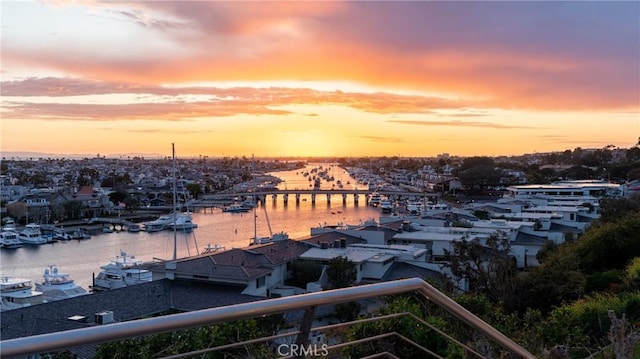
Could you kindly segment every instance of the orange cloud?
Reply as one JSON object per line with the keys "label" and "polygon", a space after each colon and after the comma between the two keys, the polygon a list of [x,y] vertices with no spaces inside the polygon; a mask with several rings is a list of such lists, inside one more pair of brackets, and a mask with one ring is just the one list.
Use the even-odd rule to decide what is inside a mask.
{"label": "orange cloud", "polygon": [[[639,3],[574,2],[570,3],[543,2],[538,4],[525,3],[409,2],[270,2],[266,3],[198,2],[159,2],[139,2],[134,8],[112,10],[108,15],[141,29],[156,42],[166,42],[169,49],[177,47],[177,51],[159,51],[145,42],[138,43],[134,51],[114,49],[108,54],[92,44],[100,44],[100,39],[62,51],[56,46],[21,48],[17,42],[3,48],[3,61],[46,68],[84,78],[151,85],[211,81],[332,80],[357,82],[388,90],[412,91],[416,93],[444,93],[482,100],[483,106],[540,110],[604,110],[625,108],[638,112],[640,92],[640,36],[637,31]],[[363,99],[377,104],[352,102],[353,107],[374,108],[381,113],[390,113],[408,104],[392,104],[379,96]]]}

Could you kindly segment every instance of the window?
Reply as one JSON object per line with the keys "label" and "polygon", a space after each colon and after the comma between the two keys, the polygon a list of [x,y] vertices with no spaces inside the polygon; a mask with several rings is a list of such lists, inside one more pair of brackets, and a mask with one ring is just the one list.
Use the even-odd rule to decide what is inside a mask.
{"label": "window", "polygon": [[266,285],[266,281],[265,277],[261,277],[256,280],[256,288],[258,288],[262,287]]}

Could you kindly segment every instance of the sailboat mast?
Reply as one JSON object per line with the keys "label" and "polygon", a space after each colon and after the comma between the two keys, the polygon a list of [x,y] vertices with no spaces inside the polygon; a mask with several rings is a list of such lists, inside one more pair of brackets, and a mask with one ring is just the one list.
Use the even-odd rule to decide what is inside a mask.
{"label": "sailboat mast", "polygon": [[257,206],[258,205],[254,203],[253,213],[254,219],[254,243],[258,242],[257,241],[257,217],[258,217],[256,209]]}
{"label": "sailboat mast", "polygon": [[173,189],[172,201],[173,203],[173,231],[174,237],[173,246],[174,244],[173,251],[173,260],[175,261],[177,258],[177,236],[176,225],[177,207],[176,203],[177,201],[177,190],[176,167],[175,150],[175,146],[172,142],[172,167]]}

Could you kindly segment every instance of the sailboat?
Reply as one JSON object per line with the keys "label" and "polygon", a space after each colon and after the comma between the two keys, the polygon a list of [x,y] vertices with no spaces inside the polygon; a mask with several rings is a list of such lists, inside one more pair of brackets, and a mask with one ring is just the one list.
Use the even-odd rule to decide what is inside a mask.
{"label": "sailboat", "polygon": [[254,222],[254,236],[251,240],[250,245],[256,245],[268,243],[273,241],[284,240],[288,240],[289,238],[288,234],[283,231],[275,234],[273,234],[268,217],[266,207],[262,206],[264,210],[266,220],[269,231],[269,237],[257,237],[257,211],[256,207],[253,208]]}
{"label": "sailboat", "polygon": [[[172,201],[173,205],[173,212],[172,221],[169,226],[173,229],[173,242],[174,246],[173,251],[173,261],[177,261],[177,230],[190,230],[197,227],[191,220],[191,213],[187,211],[179,213],[177,206],[177,174],[176,176],[177,166],[175,152],[175,146],[172,142],[172,167],[173,189]],[[200,254],[196,240],[195,245],[197,254]]]}
{"label": "sailboat", "polygon": [[198,227],[197,224],[192,221],[192,214],[188,209],[185,211],[179,211],[177,208],[177,183],[175,156],[175,149],[173,146],[173,162],[172,167],[173,189],[173,209],[171,213],[162,216],[152,221],[143,224],[143,227],[146,232],[155,232],[170,229],[178,230],[188,232]]}

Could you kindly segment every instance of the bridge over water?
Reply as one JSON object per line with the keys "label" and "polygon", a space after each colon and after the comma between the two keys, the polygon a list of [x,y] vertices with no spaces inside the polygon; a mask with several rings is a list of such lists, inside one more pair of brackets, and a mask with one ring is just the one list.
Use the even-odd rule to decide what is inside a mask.
{"label": "bridge over water", "polygon": [[391,198],[408,198],[413,199],[426,197],[432,200],[439,197],[439,193],[427,192],[393,191],[376,190],[337,189],[275,189],[256,192],[239,192],[219,194],[210,194],[202,196],[201,199],[191,202],[189,206],[193,208],[204,208],[221,207],[234,201],[235,198],[243,198],[256,197],[256,201],[260,201],[264,203],[270,196],[275,202],[280,196],[284,203],[288,203],[290,198],[293,197],[296,204],[300,203],[302,196],[309,197],[312,204],[316,203],[316,197],[321,196],[326,196],[327,202],[331,202],[332,197],[336,196],[342,199],[342,203],[346,205],[348,196],[353,196],[353,200],[354,204],[358,204],[363,197],[365,204],[369,201],[371,194],[375,192],[383,196],[387,196]]}

